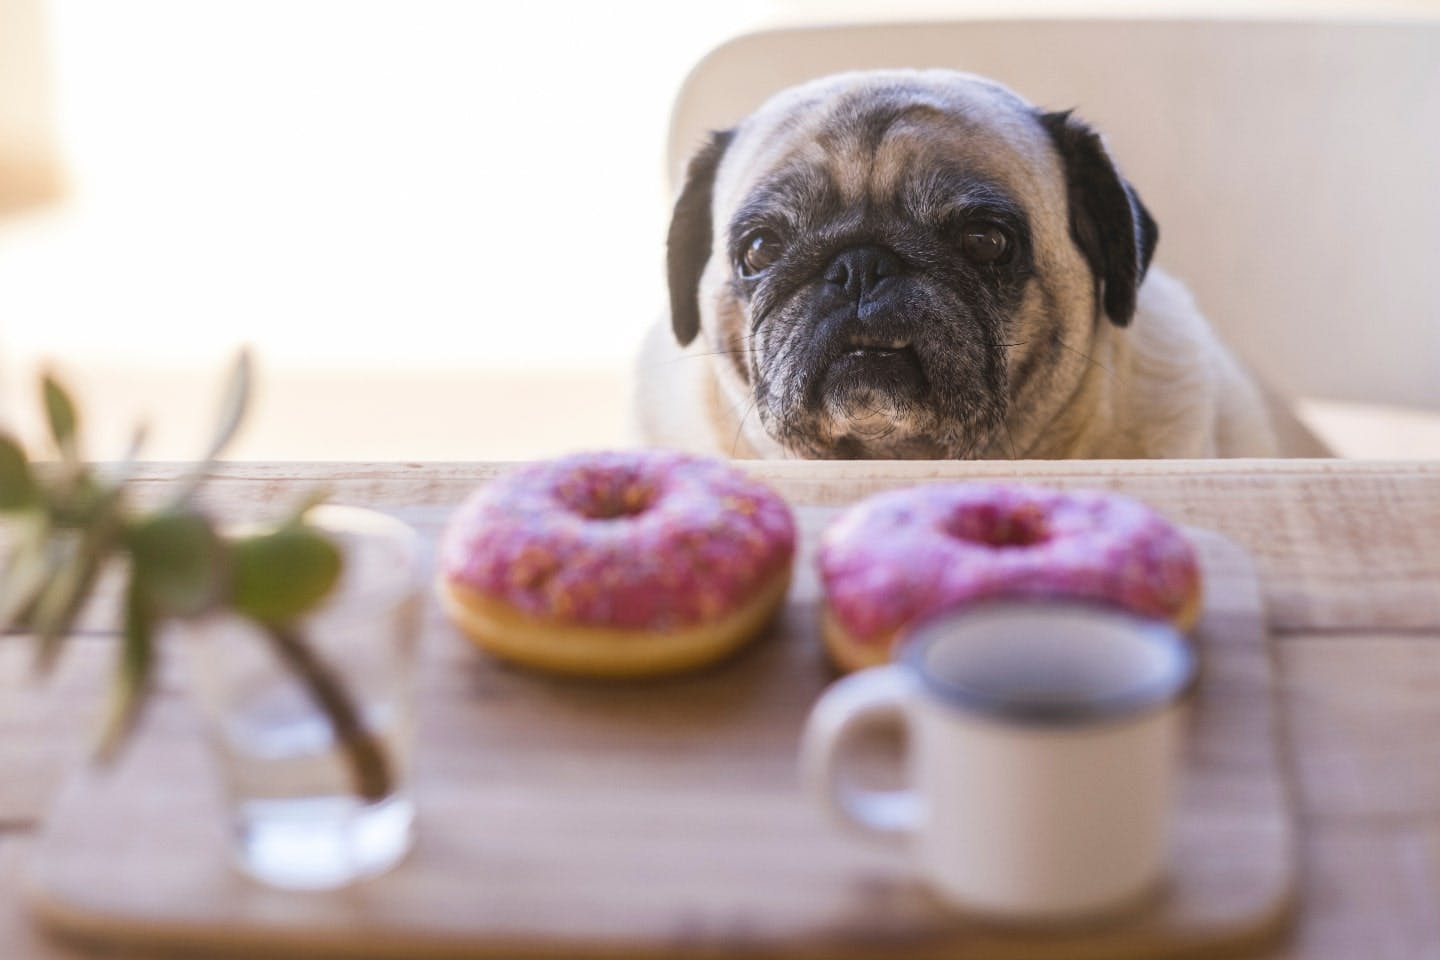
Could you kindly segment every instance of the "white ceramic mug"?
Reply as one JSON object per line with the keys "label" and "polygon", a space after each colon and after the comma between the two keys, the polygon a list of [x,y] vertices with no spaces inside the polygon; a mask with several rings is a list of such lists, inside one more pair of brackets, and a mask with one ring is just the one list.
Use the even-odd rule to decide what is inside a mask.
{"label": "white ceramic mug", "polygon": [[[997,602],[932,619],[912,630],[894,664],[853,674],[832,685],[812,710],[802,745],[802,768],[808,786],[833,815],[849,827],[907,843],[923,877],[941,897],[956,906],[1004,920],[1027,922],[1071,921],[1124,909],[1154,889],[1163,873],[1182,728],[1182,705],[1196,678],[1196,660],[1187,642],[1169,625],[1086,604]],[[863,727],[898,721],[905,725],[909,790],[857,790],[840,775],[847,742]]]}

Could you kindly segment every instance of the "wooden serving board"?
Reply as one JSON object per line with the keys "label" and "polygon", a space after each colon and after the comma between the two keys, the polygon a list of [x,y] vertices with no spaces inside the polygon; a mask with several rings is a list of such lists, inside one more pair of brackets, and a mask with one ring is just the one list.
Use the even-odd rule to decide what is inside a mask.
{"label": "wooden serving board", "polygon": [[[1271,690],[1272,668],[1254,567],[1242,548],[1212,533],[1193,531],[1206,571],[1207,609],[1198,629],[1203,668],[1167,890],[1149,909],[1116,924],[1062,934],[998,930],[944,908],[917,882],[901,852],[854,838],[831,825],[800,789],[796,767],[798,737],[808,710],[833,677],[817,635],[814,535],[834,509],[802,507],[802,551],[787,608],[771,632],[729,662],[692,676],[640,683],[594,683],[553,679],[498,664],[468,646],[432,604],[426,630],[414,791],[420,808],[420,840],[411,858],[390,874],[337,893],[299,894],[267,890],[229,869],[219,793],[187,707],[178,697],[160,704],[124,762],[109,774],[83,773],[60,796],[29,867],[30,907],[51,931],[78,941],[216,955],[426,957],[889,956],[899,958],[1117,958],[1229,951],[1266,942],[1284,928],[1292,909],[1295,843]],[[447,511],[431,507],[398,512],[433,535]]]}

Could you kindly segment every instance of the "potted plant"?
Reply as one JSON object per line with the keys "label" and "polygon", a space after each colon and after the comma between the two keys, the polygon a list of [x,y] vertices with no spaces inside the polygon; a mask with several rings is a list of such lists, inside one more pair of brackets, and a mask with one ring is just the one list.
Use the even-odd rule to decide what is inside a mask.
{"label": "potted plant", "polygon": [[[202,671],[213,740],[224,754],[241,865],[270,882],[294,886],[330,886],[385,869],[409,849],[412,809],[398,790],[407,722],[373,715],[373,697],[355,665],[383,674],[385,704],[407,704],[407,677],[418,620],[418,551],[414,533],[395,520],[351,508],[321,507],[322,496],[311,496],[274,522],[227,526],[200,507],[197,496],[209,471],[233,438],[244,417],[250,393],[251,360],[242,352],[229,375],[216,427],[207,451],[158,507],[138,508],[130,480],[145,434],[139,429],[123,462],[103,468],[83,459],[79,413],[71,394],[50,374],[42,377],[43,404],[55,460],[36,463],[14,436],[0,432],[0,517],[10,534],[0,570],[0,630],[32,634],[38,671],[50,672],[105,573],[114,570],[122,579],[115,665],[97,749],[100,760],[112,760],[144,712],[162,636],[189,635],[194,646],[213,646],[209,660],[232,672]],[[257,765],[233,734],[243,722],[273,722],[277,704],[287,697],[291,714],[325,730],[325,743],[308,743],[315,770],[343,769],[298,786],[286,767]],[[269,844],[269,857],[289,858],[273,828],[278,821],[308,837],[336,828],[339,844],[374,809],[383,812],[394,838],[362,864],[342,848],[333,855],[346,863],[291,866],[288,872],[256,860],[255,844]],[[356,654],[356,644],[374,640],[377,629],[392,642],[378,662]],[[339,814],[299,816],[317,796],[346,802]],[[384,560],[389,593],[369,581],[345,592],[346,579],[375,576],[377,556]],[[371,608],[377,596],[389,603],[383,612]]]}

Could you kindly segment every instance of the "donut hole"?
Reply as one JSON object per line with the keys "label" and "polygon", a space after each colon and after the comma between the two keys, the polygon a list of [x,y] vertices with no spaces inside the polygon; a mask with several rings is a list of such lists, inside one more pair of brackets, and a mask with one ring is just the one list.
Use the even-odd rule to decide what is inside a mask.
{"label": "donut hole", "polygon": [[653,502],[653,496],[647,491],[645,495],[633,498],[627,497],[601,498],[582,506],[579,511],[587,520],[613,520],[638,516],[647,511]]}
{"label": "donut hole", "polygon": [[654,485],[646,482],[625,471],[617,472],[591,473],[580,482],[566,485],[557,491],[558,499],[569,509],[587,520],[599,521],[618,520],[639,516],[649,510],[659,496]]}
{"label": "donut hole", "polygon": [[983,507],[961,511],[945,525],[945,531],[949,536],[971,543],[998,549],[1030,547],[1047,542],[1051,535],[1044,515],[1037,510],[1022,509],[1008,512]]}

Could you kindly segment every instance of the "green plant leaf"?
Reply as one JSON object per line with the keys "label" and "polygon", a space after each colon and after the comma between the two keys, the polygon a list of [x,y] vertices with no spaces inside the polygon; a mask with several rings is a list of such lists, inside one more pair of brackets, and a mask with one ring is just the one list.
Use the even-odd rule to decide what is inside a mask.
{"label": "green plant leaf", "polygon": [[233,439],[245,416],[251,392],[253,364],[248,350],[242,349],[234,361],[221,402],[215,433],[202,462],[210,462],[220,455]]}
{"label": "green plant leaf", "polygon": [[11,536],[4,570],[0,577],[0,632],[9,632],[19,627],[33,609],[41,590],[55,573],[54,553],[49,542],[51,530],[45,511],[35,510],[12,515],[5,523]]}
{"label": "green plant leaf", "polygon": [[133,466],[136,461],[148,438],[149,432],[148,424],[138,422],[132,430],[131,437],[122,459],[122,463]]}
{"label": "green plant leaf", "polygon": [[231,605],[237,612],[263,623],[287,623],[298,619],[317,605],[334,587],[340,576],[342,560],[338,547],[314,528],[298,524],[287,524],[273,532],[234,541],[229,551],[232,577]]}
{"label": "green plant leaf", "polygon": [[78,434],[78,416],[74,403],[69,394],[54,376],[47,372],[42,376],[42,392],[43,402],[52,438],[66,462],[79,461]]}
{"label": "green plant leaf", "polygon": [[44,674],[51,669],[80,612],[90,598],[95,582],[114,548],[121,531],[121,487],[102,493],[87,512],[83,528],[77,532],[66,531],[51,538],[58,551],[55,572],[38,596],[30,621],[38,639],[37,668]]}
{"label": "green plant leaf", "polygon": [[216,603],[223,585],[224,546],[208,519],[197,512],[166,510],[147,517],[129,530],[126,539],[131,554],[133,585],[162,616],[190,617],[198,615]]}
{"label": "green plant leaf", "polygon": [[123,636],[109,693],[96,757],[102,762],[111,762],[135,725],[151,690],[155,659],[154,631],[157,617],[138,581],[132,577],[126,592]]}
{"label": "green plant leaf", "polygon": [[234,361],[223,393],[215,431],[207,451],[182,480],[172,501],[178,505],[189,501],[209,473],[215,460],[232,441],[244,418],[250,399],[253,364],[248,350],[241,350]]}
{"label": "green plant leaf", "polygon": [[0,512],[6,512],[20,510],[35,504],[38,498],[38,490],[34,476],[23,448],[15,439],[0,432]]}
{"label": "green plant leaf", "polygon": [[148,424],[138,423],[132,430],[130,439],[120,459],[104,469],[102,473],[96,472],[97,477],[106,487],[118,487],[128,482],[134,475],[140,453],[148,437],[149,429]]}
{"label": "green plant leaf", "polygon": [[26,626],[36,634],[36,669],[45,674],[52,668],[82,604],[80,586],[89,569],[81,560],[83,535],[76,530],[52,530],[47,552],[48,571],[40,589],[26,615]]}

